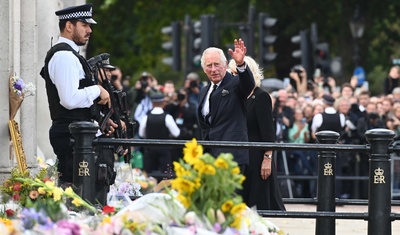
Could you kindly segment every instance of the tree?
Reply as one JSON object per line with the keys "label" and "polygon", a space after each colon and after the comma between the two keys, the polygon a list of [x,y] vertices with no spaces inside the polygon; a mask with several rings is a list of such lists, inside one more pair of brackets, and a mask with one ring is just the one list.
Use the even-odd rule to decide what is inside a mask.
{"label": "tree", "polygon": [[[290,42],[290,38],[301,30],[309,28],[314,21],[318,26],[319,41],[328,43],[331,57],[341,56],[344,72],[342,77],[337,78],[339,84],[349,80],[354,69],[353,52],[353,44],[348,22],[357,4],[359,3],[367,24],[364,35],[360,41],[361,65],[365,68],[371,88],[377,76],[385,77],[391,65],[391,58],[400,58],[400,22],[397,21],[400,2],[387,0],[379,1],[361,1],[355,0],[337,1],[290,0],[284,1],[262,0],[252,0],[250,4],[254,5],[257,13],[264,12],[278,20],[276,32],[277,39],[273,49],[279,54],[274,63],[273,73],[267,75],[281,78],[286,77],[296,61],[290,54],[297,47]],[[121,0],[91,0],[94,4],[94,17],[98,23],[94,28],[88,50],[88,56],[106,52],[111,54],[111,62],[120,67],[125,74],[135,77],[144,70],[151,71],[161,81],[168,79],[183,81],[183,73],[174,73],[171,68],[161,63],[161,59],[168,55],[160,46],[162,42],[161,28],[175,21],[184,21],[185,15],[189,14],[192,20],[199,19],[202,14],[213,14],[219,23],[247,22],[249,4],[244,1],[230,1],[226,0],[216,1],[207,0],[203,1],[191,0],[184,1],[172,0],[167,3],[154,0],[141,1]],[[217,31],[218,47],[227,50],[227,45],[240,36],[238,27],[220,25]],[[377,89],[374,93],[381,92]]]}

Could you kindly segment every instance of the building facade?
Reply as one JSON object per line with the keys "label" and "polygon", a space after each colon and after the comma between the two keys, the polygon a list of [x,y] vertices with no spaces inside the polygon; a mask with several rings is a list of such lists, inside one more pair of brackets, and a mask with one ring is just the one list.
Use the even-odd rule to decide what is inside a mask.
{"label": "building facade", "polygon": [[6,0],[0,2],[0,25],[2,32],[0,35],[0,49],[1,53],[0,62],[0,94],[4,98],[0,100],[3,111],[0,114],[0,135],[1,140],[0,149],[0,182],[9,175],[11,169],[17,165],[14,151],[10,148],[11,142],[8,123],[9,117],[9,79],[10,75],[14,74],[20,77],[27,83],[32,82],[36,87],[36,92],[35,96],[26,97],[23,102],[14,120],[19,124],[19,129],[25,156],[29,168],[35,168],[37,165],[37,157],[56,159],[49,141],[48,133],[51,123],[44,80],[39,73],[44,64],[44,60],[46,53],[49,49],[57,40],[59,35],[58,19],[54,11],[70,6],[84,4],[85,0]]}

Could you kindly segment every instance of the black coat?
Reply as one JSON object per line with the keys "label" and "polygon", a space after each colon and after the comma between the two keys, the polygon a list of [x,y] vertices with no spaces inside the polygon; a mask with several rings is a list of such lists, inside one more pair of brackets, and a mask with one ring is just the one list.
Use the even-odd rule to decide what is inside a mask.
{"label": "black coat", "polygon": [[[243,184],[243,199],[249,207],[256,206],[258,210],[285,210],[280,191],[278,180],[276,176],[277,172],[274,159],[272,160],[271,167],[271,174],[265,181],[261,177],[261,167],[265,150],[263,149],[255,149],[250,151],[249,167],[246,167],[245,172],[246,179]],[[249,139],[250,142],[275,142],[275,129],[272,114],[272,102],[269,94],[260,88],[256,88],[252,96],[247,101],[247,124]]]}
{"label": "black coat", "polygon": [[[206,123],[202,114],[201,110],[205,101],[205,98],[210,87],[211,83],[202,89],[199,96],[200,102],[197,111],[197,115],[203,140],[214,141],[240,141],[244,142],[248,141],[246,121],[246,100],[255,85],[254,79],[252,73],[248,67],[245,71],[239,72],[239,76],[232,76],[228,71],[219,86],[210,98],[213,104],[210,111],[212,119],[211,125]],[[236,162],[239,164],[248,164],[249,159],[248,150],[235,148],[231,149],[223,148],[214,148],[210,150],[210,154],[216,157],[221,153],[232,153]]]}

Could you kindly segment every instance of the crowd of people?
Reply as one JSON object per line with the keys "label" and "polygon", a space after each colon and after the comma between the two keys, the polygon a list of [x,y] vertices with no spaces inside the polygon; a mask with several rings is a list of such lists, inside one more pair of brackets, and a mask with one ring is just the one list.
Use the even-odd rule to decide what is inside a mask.
{"label": "crowd of people", "polygon": [[[287,143],[316,143],[315,133],[322,130],[330,130],[340,133],[339,144],[367,144],[364,134],[368,130],[374,128],[386,128],[392,130],[396,133],[396,139],[400,139],[400,87],[394,86],[399,76],[399,66],[393,66],[389,72],[385,91],[381,95],[371,96],[369,88],[357,85],[357,77],[352,77],[348,82],[338,85],[334,79],[323,74],[309,78],[304,68],[299,67],[299,71],[292,71],[288,74],[291,82],[281,89],[270,92],[269,96],[272,101],[272,116],[275,135],[272,140],[249,140],[253,141],[265,141]],[[133,118],[139,121],[144,104],[149,104],[144,110],[152,110],[151,103],[145,100],[151,100],[151,93],[162,93],[164,97],[164,110],[167,114],[171,115],[181,132],[178,136],[169,135],[169,138],[184,139],[196,138],[201,139],[201,130],[197,121],[196,110],[200,102],[199,92],[208,83],[200,81],[198,73],[188,73],[183,87],[175,88],[174,82],[168,81],[159,86],[156,79],[151,73],[144,72],[133,89],[135,103],[132,107]],[[317,175],[317,152],[313,151],[296,150],[294,151],[275,151],[274,164],[277,168],[279,174],[285,174],[287,170],[289,175],[303,175],[308,176]],[[368,176],[368,156],[361,153],[345,153],[339,152],[337,160],[337,175],[344,176]],[[337,198],[367,198],[367,181],[338,180],[337,185]],[[312,197],[316,195],[316,180],[293,180],[295,197]],[[178,159],[181,155],[178,149],[172,155],[173,160]],[[280,186],[283,191],[284,196],[290,196],[285,192],[286,184],[283,180]],[[141,85],[144,79],[149,86],[143,91]],[[236,67],[228,68],[228,71],[235,71]],[[138,95],[142,93],[147,94],[138,99]],[[287,169],[282,157],[286,158]],[[139,139],[144,137],[138,134]]]}

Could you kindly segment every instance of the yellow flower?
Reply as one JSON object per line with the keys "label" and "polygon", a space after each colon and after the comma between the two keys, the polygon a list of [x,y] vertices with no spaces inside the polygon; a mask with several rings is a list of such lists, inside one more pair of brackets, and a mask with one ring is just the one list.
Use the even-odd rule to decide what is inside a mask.
{"label": "yellow flower", "polygon": [[194,169],[201,175],[203,173],[205,166],[205,165],[204,161],[203,161],[199,159],[200,160],[198,160],[193,164],[192,164]]}
{"label": "yellow flower", "polygon": [[237,163],[233,160],[233,155],[228,153],[222,153],[218,156],[213,156],[208,153],[204,154],[202,147],[198,145],[195,139],[186,143],[184,150],[184,158],[178,162],[173,162],[174,166],[176,178],[170,181],[172,188],[178,192],[176,197],[187,209],[187,211],[192,211],[199,216],[206,215],[212,224],[218,221],[224,229],[228,226],[234,226],[239,227],[244,220],[242,218],[242,212],[246,207],[241,198],[236,194],[236,189],[240,188],[240,184],[245,178],[241,173]]}
{"label": "yellow flower", "polygon": [[177,197],[177,199],[186,207],[184,208],[188,208],[190,206],[190,202],[189,202],[188,198],[181,194],[178,194]]}
{"label": "yellow flower", "polygon": [[4,225],[7,229],[9,233],[5,233],[8,234],[14,234],[15,231],[14,226],[12,222],[12,220],[5,218],[1,218],[0,216],[0,223],[3,223]]}
{"label": "yellow flower", "polygon": [[234,219],[234,221],[229,225],[236,229],[240,229],[242,222],[241,224],[242,220],[242,217],[240,216],[235,216]]}
{"label": "yellow flower", "polygon": [[239,174],[240,172],[240,168],[238,167],[234,167],[231,172],[233,174]]}
{"label": "yellow flower", "polygon": [[74,205],[78,207],[82,205],[83,203],[82,199],[80,198],[74,198],[72,202]]}
{"label": "yellow flower", "polygon": [[175,171],[177,177],[181,177],[182,175],[182,171],[183,173],[184,169],[180,163],[178,162],[173,162],[174,167],[174,171]]}
{"label": "yellow flower", "polygon": [[55,187],[55,183],[52,181],[46,181],[45,183],[46,187],[50,188],[48,189],[53,189]]}
{"label": "yellow flower", "polygon": [[42,195],[46,194],[46,192],[44,188],[43,187],[39,187],[38,190],[39,194],[43,194]]}
{"label": "yellow flower", "polygon": [[197,161],[199,157],[203,155],[203,148],[201,145],[197,145],[197,143],[196,139],[193,138],[192,142],[188,142],[185,144],[185,148],[183,149],[184,155],[184,160],[188,163],[192,165]]}
{"label": "yellow flower", "polygon": [[242,184],[246,178],[246,177],[242,175],[239,180],[239,184]]}
{"label": "yellow flower", "polygon": [[177,177],[182,177],[190,175],[190,172],[185,169],[179,162],[173,162],[174,166],[174,169]]}
{"label": "yellow flower", "polygon": [[221,158],[217,158],[214,163],[214,165],[218,168],[224,169],[228,169],[228,164],[225,160]]}
{"label": "yellow flower", "polygon": [[221,207],[221,209],[223,212],[227,212],[230,211],[233,205],[233,201],[231,200],[229,200],[225,202],[224,203]]}
{"label": "yellow flower", "polygon": [[111,217],[109,216],[105,216],[102,221],[101,224],[101,225],[110,224],[111,222]]}
{"label": "yellow flower", "polygon": [[202,178],[198,177],[194,179],[195,188],[197,189],[201,187],[202,183],[201,185],[201,179]]}
{"label": "yellow flower", "polygon": [[216,170],[215,167],[209,164],[206,164],[203,169],[203,172],[202,173],[210,175],[214,175],[216,174]]}
{"label": "yellow flower", "polygon": [[69,197],[73,197],[71,196],[75,195],[75,193],[71,187],[69,187],[65,189],[65,194]]}
{"label": "yellow flower", "polygon": [[231,214],[235,215],[236,214],[240,213],[246,209],[246,204],[244,203],[240,203],[238,204],[233,206],[231,210]]}
{"label": "yellow flower", "polygon": [[52,191],[53,193],[53,197],[54,201],[59,201],[61,198],[61,196],[63,193],[62,189],[61,189],[57,187],[55,187],[55,189],[54,187]]}

